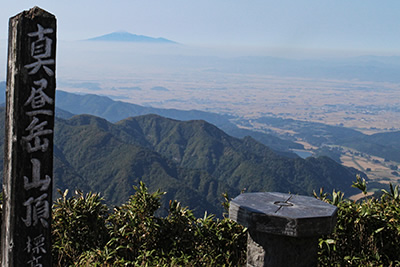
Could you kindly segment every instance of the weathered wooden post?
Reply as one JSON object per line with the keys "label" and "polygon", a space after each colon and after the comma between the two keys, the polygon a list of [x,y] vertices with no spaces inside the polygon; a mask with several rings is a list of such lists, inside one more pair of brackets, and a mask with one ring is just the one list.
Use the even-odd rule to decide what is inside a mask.
{"label": "weathered wooden post", "polygon": [[2,266],[51,266],[51,220],[53,161],[53,139],[55,90],[56,20],[55,16],[37,7],[35,7],[9,19],[8,65],[7,72],[5,141],[4,162],[3,203],[3,220],[1,236],[2,254]]}
{"label": "weathered wooden post", "polygon": [[229,214],[230,218],[248,228],[247,262],[247,266],[317,266],[318,237],[332,232],[336,222],[337,207],[321,201],[312,197],[285,194],[281,193],[246,193],[240,195],[231,201],[230,205]]}

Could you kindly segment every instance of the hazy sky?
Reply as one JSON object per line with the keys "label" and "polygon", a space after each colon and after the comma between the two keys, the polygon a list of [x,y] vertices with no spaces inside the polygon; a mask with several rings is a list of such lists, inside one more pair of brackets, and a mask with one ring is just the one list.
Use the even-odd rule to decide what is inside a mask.
{"label": "hazy sky", "polygon": [[0,12],[0,39],[4,42],[7,37],[9,17],[36,5],[56,15],[58,19],[58,40],[79,40],[97,36],[116,31],[126,31],[137,34],[170,39],[184,44],[235,45],[251,45],[269,47],[293,47],[315,49],[342,49],[364,51],[368,52],[373,51],[396,54],[400,54],[400,1],[396,0],[379,1],[375,0],[235,0],[203,0],[199,1],[187,0],[114,0],[70,0],[66,1],[56,0],[2,0]]}

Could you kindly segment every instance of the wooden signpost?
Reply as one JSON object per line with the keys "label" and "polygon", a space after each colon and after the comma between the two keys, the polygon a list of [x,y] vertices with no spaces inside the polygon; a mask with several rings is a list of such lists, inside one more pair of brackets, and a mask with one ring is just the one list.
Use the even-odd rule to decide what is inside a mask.
{"label": "wooden signpost", "polygon": [[55,16],[37,7],[35,7],[9,19],[8,65],[7,72],[5,142],[3,196],[3,220],[1,236],[2,266],[30,266],[35,267],[52,265],[51,254],[51,216],[53,173],[53,141],[55,90],[56,20]]}

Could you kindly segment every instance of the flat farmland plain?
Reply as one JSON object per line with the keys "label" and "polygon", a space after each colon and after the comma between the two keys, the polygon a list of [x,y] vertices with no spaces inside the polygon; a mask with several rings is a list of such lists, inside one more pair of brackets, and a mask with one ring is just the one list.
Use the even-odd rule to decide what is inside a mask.
{"label": "flat farmland plain", "polygon": [[187,110],[194,109],[230,114],[249,119],[256,118],[266,115],[274,115],[285,118],[318,122],[333,125],[340,125],[356,129],[368,134],[378,132],[400,129],[400,84],[383,82],[367,82],[355,80],[317,79],[258,75],[217,73],[205,70],[196,72],[172,73],[161,72],[149,73],[135,73],[136,78],[126,77],[116,77],[112,79],[92,80],[85,80],[82,84],[95,83],[100,87],[98,91],[71,83],[66,80],[61,84],[60,89],[72,92],[104,94],[119,100],[137,104],[163,108],[171,108]]}

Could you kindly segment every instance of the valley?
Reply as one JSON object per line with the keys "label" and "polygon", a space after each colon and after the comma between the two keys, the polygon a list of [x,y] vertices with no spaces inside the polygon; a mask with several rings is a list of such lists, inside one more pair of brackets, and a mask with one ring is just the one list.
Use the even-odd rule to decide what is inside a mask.
{"label": "valley", "polygon": [[[351,167],[359,170],[363,172],[368,176],[369,180],[369,189],[371,193],[380,191],[381,188],[385,188],[389,183],[396,184],[400,184],[400,177],[399,173],[397,169],[400,167],[400,163],[398,162],[386,160],[384,158],[362,153],[356,150],[347,147],[333,146],[337,149],[341,149],[340,161],[343,166]],[[307,152],[314,150],[306,150]]]}
{"label": "valley", "polygon": [[[293,141],[303,145],[305,150],[300,151],[304,154],[308,152],[316,156],[326,155],[334,159],[338,162],[345,166],[354,168],[363,172],[369,177],[369,190],[372,192],[378,192],[381,188],[386,188],[389,183],[396,184],[400,184],[400,176],[398,170],[400,167],[400,162],[398,158],[391,153],[399,149],[399,140],[395,146],[388,138],[387,144],[393,148],[388,154],[382,153],[378,156],[377,150],[381,149],[384,150],[385,140],[381,140],[376,144],[377,148],[369,150],[364,148],[375,145],[363,141],[364,136],[376,136],[374,135],[359,135],[355,132],[343,133],[346,131],[340,132],[342,127],[326,128],[320,124],[314,124],[307,122],[295,121],[291,124],[289,121],[281,120],[284,121],[272,126],[270,123],[261,123],[257,121],[253,123],[254,128],[268,132],[273,133],[282,138],[288,138]],[[320,130],[311,130],[312,128],[316,129],[320,127]],[[398,132],[392,133],[398,135]],[[303,154],[298,153],[301,157]],[[246,127],[252,128],[250,125]]]}

